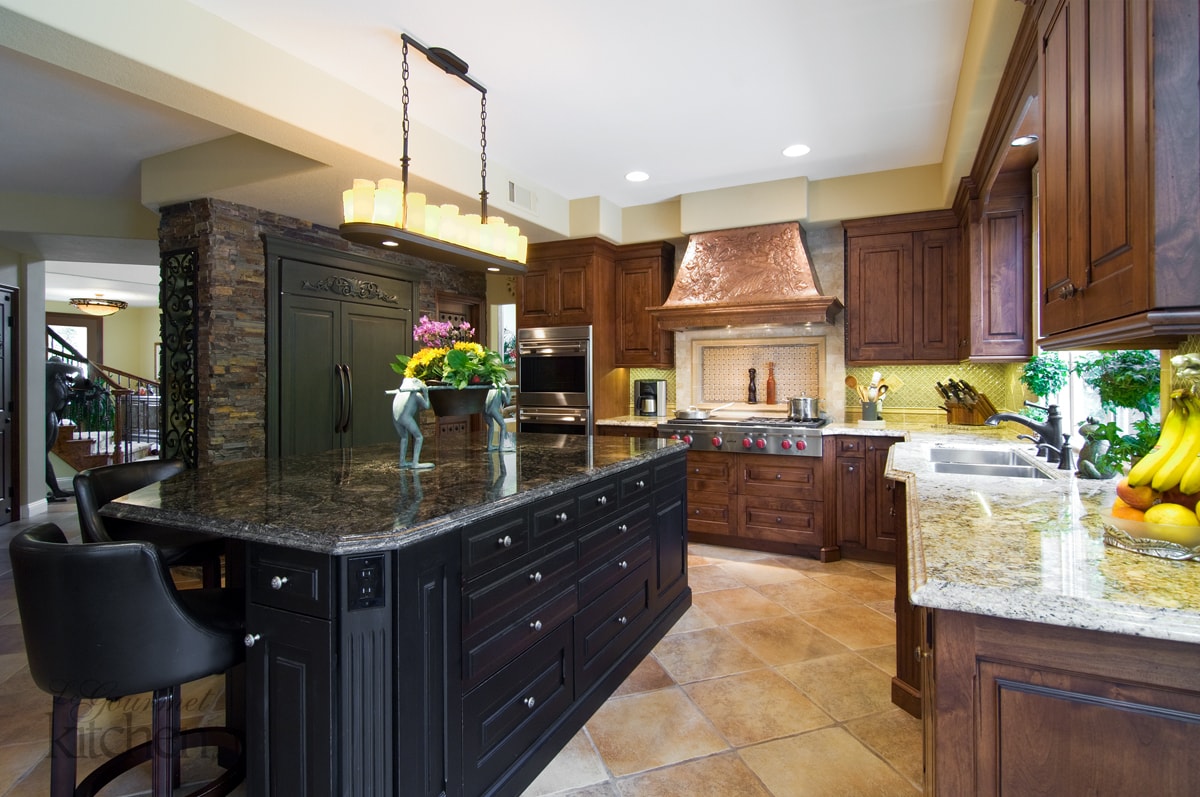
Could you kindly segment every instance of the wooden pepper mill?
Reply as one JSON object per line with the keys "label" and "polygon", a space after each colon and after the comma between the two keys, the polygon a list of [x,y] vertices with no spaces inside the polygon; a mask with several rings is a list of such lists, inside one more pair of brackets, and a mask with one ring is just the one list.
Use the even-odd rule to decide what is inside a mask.
{"label": "wooden pepper mill", "polygon": [[773,405],[777,403],[776,392],[776,383],[774,373],[774,362],[768,362],[768,377],[766,383],[766,404]]}

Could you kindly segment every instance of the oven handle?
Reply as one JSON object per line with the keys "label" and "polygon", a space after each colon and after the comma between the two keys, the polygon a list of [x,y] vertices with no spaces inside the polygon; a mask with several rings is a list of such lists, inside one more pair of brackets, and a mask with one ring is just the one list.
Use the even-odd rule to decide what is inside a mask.
{"label": "oven handle", "polygon": [[539,345],[533,344],[518,344],[518,356],[525,356],[586,355],[588,350],[588,341],[567,341],[565,342],[557,342]]}
{"label": "oven handle", "polygon": [[518,412],[518,420],[567,424],[588,423],[589,410],[581,408],[533,408],[521,407]]}

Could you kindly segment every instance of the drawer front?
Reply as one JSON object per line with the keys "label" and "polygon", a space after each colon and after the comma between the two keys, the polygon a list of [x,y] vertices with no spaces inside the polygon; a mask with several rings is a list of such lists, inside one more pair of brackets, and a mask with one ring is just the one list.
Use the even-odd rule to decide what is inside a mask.
{"label": "drawer front", "polygon": [[729,535],[733,533],[733,521],[736,513],[735,506],[737,497],[726,493],[694,492],[690,488],[687,494],[687,524],[689,532],[721,534]]}
{"label": "drawer front", "polygon": [[576,529],[579,523],[577,500],[573,493],[556,501],[539,503],[532,517],[533,535],[532,546],[547,544]]}
{"label": "drawer front", "polygon": [[824,543],[823,526],[823,506],[820,502],[743,496],[741,500],[741,531],[738,536],[821,547]]}
{"label": "drawer front", "polygon": [[651,492],[655,483],[650,474],[650,468],[645,468],[638,470],[627,476],[622,477],[620,481],[620,493],[622,504],[628,506],[630,502],[640,500]]}
{"label": "drawer front", "polygon": [[813,457],[811,462],[802,462],[784,457],[742,455],[741,459],[742,465],[742,494],[818,501],[822,500],[822,459]]}
{"label": "drawer front", "polygon": [[581,566],[585,567],[616,548],[627,545],[638,537],[647,535],[650,527],[649,504],[643,502],[629,511],[610,519],[606,519],[584,531],[579,538],[579,559]]}
{"label": "drawer front", "polygon": [[596,483],[587,485],[581,489],[578,495],[578,510],[580,523],[588,523],[616,512],[621,506],[620,493],[620,484],[616,478],[608,478]]}
{"label": "drawer front", "polygon": [[656,461],[653,472],[653,485],[655,489],[687,477],[687,458],[685,456],[664,461]]}
{"label": "drawer front", "polygon": [[475,640],[464,642],[463,661],[464,688],[470,688],[507,664],[532,645],[543,639],[554,629],[572,616],[577,608],[576,586],[573,582],[569,587],[554,595],[544,603],[499,626],[493,635],[476,635]]}
{"label": "drawer front", "polygon": [[466,794],[483,794],[508,766],[536,743],[570,705],[574,696],[571,626],[569,622],[551,631],[532,649],[463,698],[463,762]]}
{"label": "drawer front", "polygon": [[463,596],[463,638],[480,633],[486,634],[490,627],[509,615],[540,604],[547,596],[574,582],[576,574],[576,552],[574,543],[564,543],[549,553],[526,564],[492,573],[469,586]]}
{"label": "drawer front", "polygon": [[489,520],[467,529],[464,534],[464,576],[469,578],[516,560],[530,549],[530,533],[528,521],[524,511],[502,514],[498,520]]}
{"label": "drawer front", "polygon": [[634,544],[613,554],[591,570],[579,580],[579,604],[584,607],[601,596],[604,592],[631,572],[650,560],[653,548],[650,538],[644,534]]}
{"label": "drawer front", "polygon": [[251,602],[325,619],[332,618],[333,561],[329,556],[313,552],[255,544],[249,546],[248,593]]}
{"label": "drawer front", "polygon": [[688,490],[735,493],[737,482],[737,471],[735,467],[736,457],[731,454],[700,452],[692,452],[687,455],[687,472]]}
{"label": "drawer front", "polygon": [[838,436],[836,439],[836,452],[838,456],[863,456],[866,448],[865,438],[861,437],[847,436]]}
{"label": "drawer front", "polygon": [[628,648],[632,641],[645,630],[653,616],[651,612],[651,565],[648,560],[610,590],[606,595],[581,611],[576,619],[575,645],[576,665],[576,688],[581,692],[586,689],[607,670]]}

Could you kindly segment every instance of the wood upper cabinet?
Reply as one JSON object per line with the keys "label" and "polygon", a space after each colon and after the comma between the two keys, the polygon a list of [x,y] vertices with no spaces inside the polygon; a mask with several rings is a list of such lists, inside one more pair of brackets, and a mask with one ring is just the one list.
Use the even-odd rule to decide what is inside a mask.
{"label": "wood upper cabinet", "polygon": [[984,361],[1023,361],[1032,355],[1033,339],[1031,293],[1032,261],[1032,173],[1026,171],[1000,174],[986,200],[971,197],[973,184],[965,178],[954,207],[961,221],[959,232],[962,248],[959,300],[960,334],[957,359]]}
{"label": "wood upper cabinet", "polygon": [[1200,192],[1200,94],[1196,90],[1195,65],[1200,57],[1200,37],[1196,27],[1197,0],[1170,2],[1088,2],[1084,0],[1046,0],[1039,19],[1039,89],[1043,126],[1040,155],[1041,271],[1040,298],[1042,345],[1048,348],[1124,347],[1167,348],[1200,329],[1200,281],[1195,278],[1195,253],[1200,250]]}
{"label": "wood upper cabinet", "polygon": [[615,328],[618,339],[615,366],[620,367],[653,367],[670,368],[674,366],[674,334],[661,328],[656,319],[651,316],[646,308],[663,305],[670,292],[675,248],[666,241],[617,247],[615,266]]}
{"label": "wood upper cabinet", "polygon": [[884,361],[901,361],[919,363],[957,362],[958,344],[958,297],[957,288],[959,253],[957,221],[949,210],[844,221],[846,237],[846,327],[848,364],[866,364]]}
{"label": "wood upper cabinet", "polygon": [[526,275],[518,281],[518,327],[585,325],[607,320],[612,316],[611,301],[614,246],[598,238],[536,243],[529,247]]}

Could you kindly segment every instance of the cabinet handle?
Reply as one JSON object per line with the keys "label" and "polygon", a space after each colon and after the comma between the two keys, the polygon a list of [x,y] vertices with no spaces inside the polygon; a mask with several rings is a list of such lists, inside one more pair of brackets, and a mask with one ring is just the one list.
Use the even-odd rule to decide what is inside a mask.
{"label": "cabinet handle", "polygon": [[623,570],[627,569],[628,565],[627,561],[623,560],[617,563],[618,568]]}
{"label": "cabinet handle", "polygon": [[616,618],[616,622],[624,627],[628,624],[628,620],[626,616],[621,616]]}
{"label": "cabinet handle", "polygon": [[781,524],[782,522],[782,518],[778,516],[774,519],[777,524]]}
{"label": "cabinet handle", "polygon": [[781,473],[777,473],[775,477],[777,481],[782,479],[782,475]]}
{"label": "cabinet handle", "polygon": [[628,525],[623,523],[617,527],[617,531],[622,534],[628,532]]}
{"label": "cabinet handle", "polygon": [[541,583],[543,576],[539,571],[529,575],[529,580],[534,583]]}
{"label": "cabinet handle", "polygon": [[276,576],[271,578],[270,583],[270,588],[274,590],[280,590],[288,581],[288,577],[284,576]]}
{"label": "cabinet handle", "polygon": [[1065,285],[1060,288],[1059,293],[1059,298],[1063,300],[1067,300],[1071,298],[1079,292],[1078,287],[1074,285],[1070,280]]}
{"label": "cabinet handle", "polygon": [[914,649],[914,657],[915,661],[919,662],[923,659],[920,646],[916,646]]}
{"label": "cabinet handle", "polygon": [[536,699],[532,696],[528,696],[522,701],[528,709],[533,709],[536,704]]}
{"label": "cabinet handle", "polygon": [[854,472],[855,468],[854,466],[848,466],[847,470],[849,471],[847,472]]}
{"label": "cabinet handle", "polygon": [[568,520],[568,516],[565,511],[561,512],[555,516],[555,520],[559,523],[564,523]]}
{"label": "cabinet handle", "polygon": [[693,469],[693,471],[694,473],[698,474],[700,473],[700,469],[701,468],[697,467]]}
{"label": "cabinet handle", "polygon": [[498,540],[497,543],[500,547],[507,548],[511,548],[513,541],[511,536],[507,535]]}
{"label": "cabinet handle", "polygon": [[606,496],[603,495],[596,499],[596,503],[600,506],[606,506],[608,500]]}
{"label": "cabinet handle", "polygon": [[893,507],[889,507],[889,514],[894,517],[896,513],[894,505]]}
{"label": "cabinet handle", "polygon": [[699,515],[701,511],[699,508],[695,508],[692,514]]}
{"label": "cabinet handle", "polygon": [[244,637],[243,641],[246,648],[252,648],[261,638],[260,634],[247,633]]}
{"label": "cabinet handle", "polygon": [[644,480],[639,479],[636,483],[635,481],[635,485],[638,489],[642,489],[646,486]]}
{"label": "cabinet handle", "polygon": [[529,624],[530,629],[536,632],[542,630],[543,626],[542,622],[539,620],[535,620]]}

